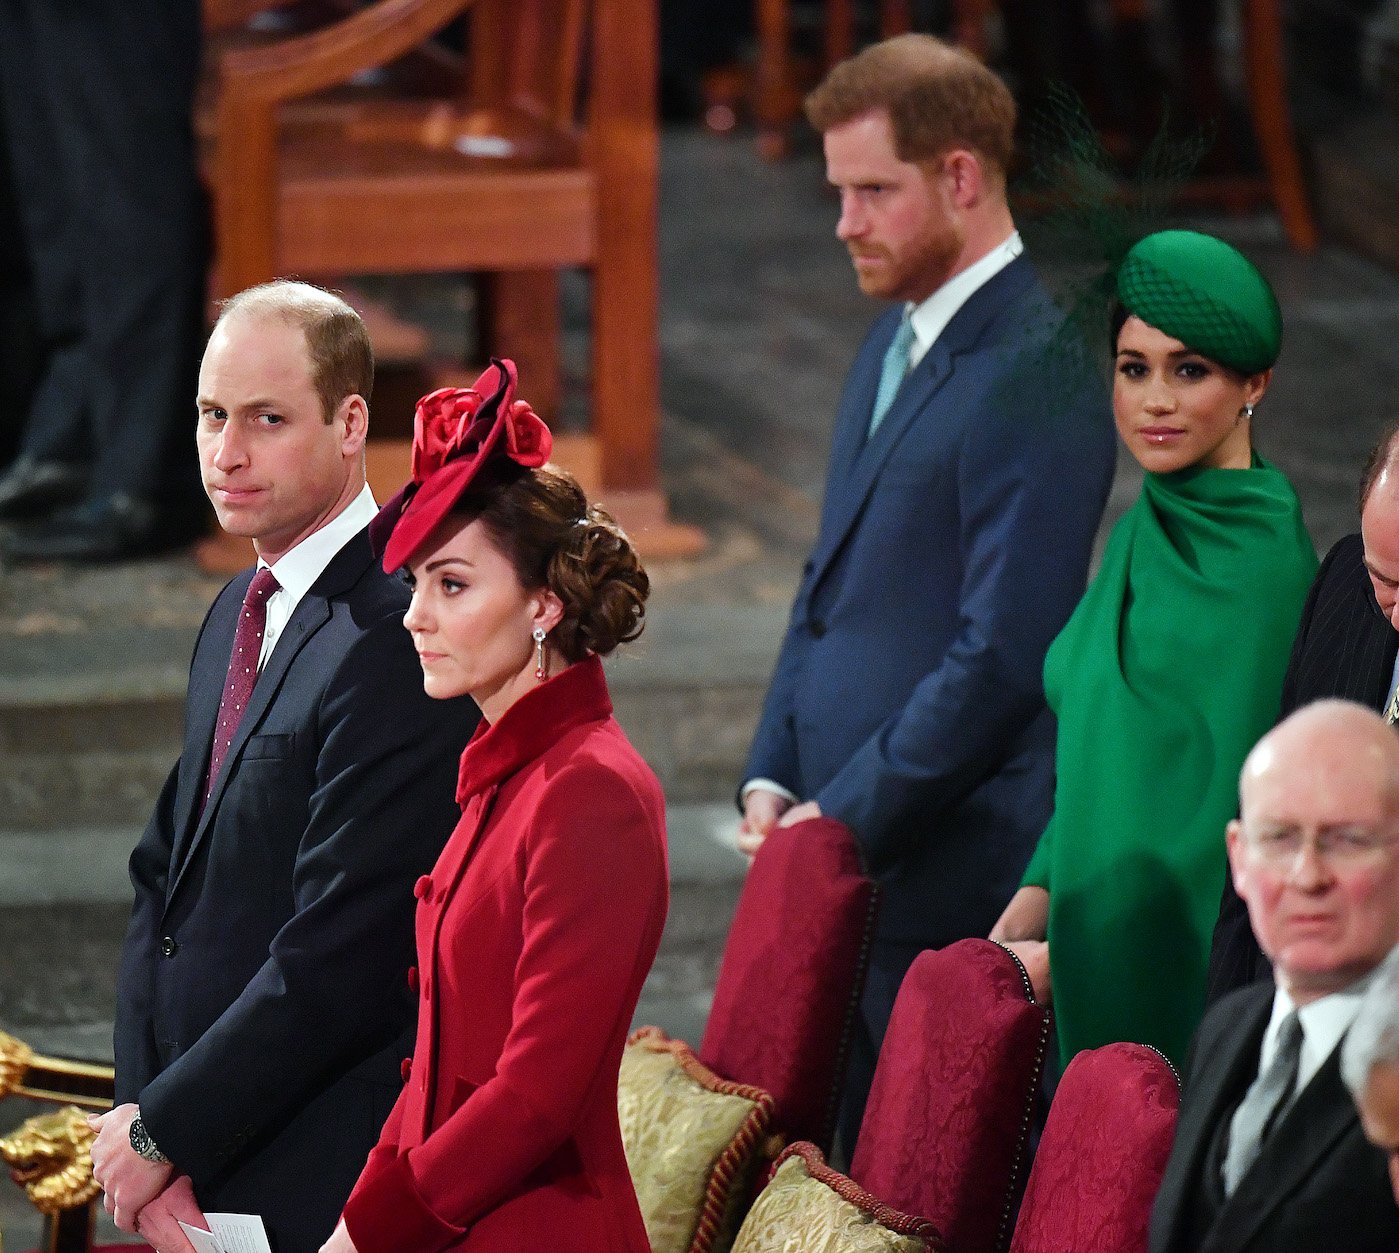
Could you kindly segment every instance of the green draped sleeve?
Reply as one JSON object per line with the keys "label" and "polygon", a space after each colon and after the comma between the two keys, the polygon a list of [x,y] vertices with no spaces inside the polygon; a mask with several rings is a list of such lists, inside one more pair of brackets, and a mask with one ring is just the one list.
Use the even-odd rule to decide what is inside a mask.
{"label": "green draped sleeve", "polygon": [[1114,529],[1098,574],[1046,657],[1044,687],[1058,721],[1056,807],[1023,879],[1050,891],[1049,937],[1056,1020],[1065,1064],[1079,1050],[1118,1040],[1152,1044],[1180,1065],[1202,1012],[1208,954],[1225,872],[1224,826],[1236,814],[1238,770],[1255,741],[1276,721],[1284,672],[1304,600],[1317,566],[1296,495],[1281,472],[1257,458],[1250,470],[1192,469],[1169,475],[1147,475],[1140,497]]}

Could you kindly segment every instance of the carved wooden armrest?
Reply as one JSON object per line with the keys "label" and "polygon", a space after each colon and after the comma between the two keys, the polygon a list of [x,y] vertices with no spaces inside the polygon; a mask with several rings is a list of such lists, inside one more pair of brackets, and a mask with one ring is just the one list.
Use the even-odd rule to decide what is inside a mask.
{"label": "carved wooden armrest", "polygon": [[[261,47],[229,49],[220,60],[220,91],[225,96],[267,107],[346,83],[359,73],[378,68],[419,46],[471,5],[474,0],[381,0],[338,22]],[[214,4],[235,3],[239,0],[212,0]]]}

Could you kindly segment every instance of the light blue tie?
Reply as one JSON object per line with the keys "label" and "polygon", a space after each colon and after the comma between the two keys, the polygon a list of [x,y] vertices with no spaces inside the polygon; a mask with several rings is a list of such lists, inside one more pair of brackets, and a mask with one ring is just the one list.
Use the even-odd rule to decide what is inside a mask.
{"label": "light blue tie", "polygon": [[910,310],[906,308],[895,334],[884,355],[878,387],[867,432],[867,439],[872,439],[888,411],[909,368],[909,354],[914,338]]}

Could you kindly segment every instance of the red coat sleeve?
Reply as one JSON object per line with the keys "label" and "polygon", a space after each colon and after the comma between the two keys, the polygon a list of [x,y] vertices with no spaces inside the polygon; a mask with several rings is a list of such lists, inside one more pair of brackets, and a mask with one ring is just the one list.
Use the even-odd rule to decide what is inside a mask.
{"label": "red coat sleeve", "polygon": [[615,1058],[658,941],[667,886],[661,816],[656,800],[642,793],[630,778],[591,759],[571,762],[546,789],[526,831],[522,945],[515,973],[512,1023],[494,1074],[419,1146],[362,1178],[346,1210],[347,1225],[361,1253],[378,1248],[375,1233],[381,1229],[401,1247],[405,1231],[414,1232],[414,1248],[440,1248],[501,1202],[572,1134],[587,1098],[601,1082],[615,1087]]}

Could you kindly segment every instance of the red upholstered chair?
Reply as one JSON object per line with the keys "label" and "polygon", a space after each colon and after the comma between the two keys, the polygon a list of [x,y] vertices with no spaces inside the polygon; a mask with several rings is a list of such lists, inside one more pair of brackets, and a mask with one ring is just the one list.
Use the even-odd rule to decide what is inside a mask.
{"label": "red upholstered chair", "polygon": [[878,1062],[849,1175],[861,1186],[894,1208],[931,1219],[955,1253],[989,1253],[1006,1248],[1012,1231],[1014,1206],[1049,1036],[1050,1014],[1034,1002],[1030,982],[1019,959],[998,944],[971,938],[918,956],[901,985]]}
{"label": "red upholstered chair", "polygon": [[863,872],[857,847],[847,827],[833,819],[818,818],[777,830],[764,842],[747,875],[720,966],[714,999],[699,1052],[700,1061],[723,1077],[763,1088],[774,1097],[773,1126],[790,1140],[810,1140],[828,1152],[853,1016],[860,992],[876,902],[876,886]]}
{"label": "red upholstered chair", "polygon": [[1169,1062],[1155,1050],[1142,1045],[1119,1043],[1080,1053],[1070,1063],[1056,1093],[1029,1180],[1011,1248],[1012,1253],[1077,1253],[1088,1249],[1111,1253],[1138,1253],[1147,1249],[1149,1216],[1172,1146],[1179,1099],[1178,1077]]}

